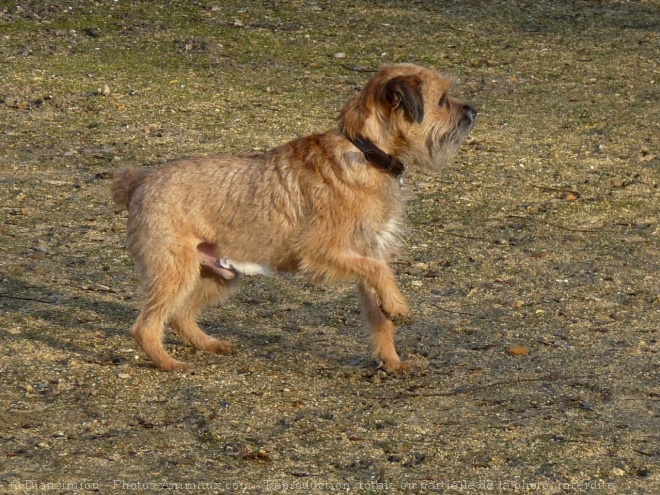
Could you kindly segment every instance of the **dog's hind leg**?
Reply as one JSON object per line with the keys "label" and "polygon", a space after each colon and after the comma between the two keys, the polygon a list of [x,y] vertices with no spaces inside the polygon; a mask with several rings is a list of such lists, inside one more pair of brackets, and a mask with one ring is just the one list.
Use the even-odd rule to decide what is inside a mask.
{"label": "dog's hind leg", "polygon": [[363,317],[367,324],[371,333],[373,353],[373,357],[381,362],[384,369],[388,372],[399,372],[409,370],[409,364],[405,362],[401,361],[396,351],[394,343],[395,327],[393,323],[388,319],[381,309],[379,303],[378,299],[373,289],[363,281],[359,281],[358,288]]}
{"label": "dog's hind leg", "polygon": [[163,345],[164,327],[171,317],[186,301],[193,290],[199,278],[200,269],[194,251],[183,248],[173,252],[165,258],[154,256],[155,252],[163,253],[162,249],[149,251],[147,257],[140,260],[139,267],[143,275],[143,299],[140,313],[132,329],[133,337],[151,361],[159,368],[166,371],[184,370],[188,365],[175,359],[167,353]]}
{"label": "dog's hind leg", "polygon": [[195,287],[186,300],[172,316],[170,321],[175,332],[186,342],[200,350],[216,353],[230,353],[235,351],[235,347],[231,343],[209,336],[198,326],[197,317],[204,306],[216,304],[227,298],[230,294],[233,283],[219,276],[215,272],[209,273],[202,269],[201,275]]}

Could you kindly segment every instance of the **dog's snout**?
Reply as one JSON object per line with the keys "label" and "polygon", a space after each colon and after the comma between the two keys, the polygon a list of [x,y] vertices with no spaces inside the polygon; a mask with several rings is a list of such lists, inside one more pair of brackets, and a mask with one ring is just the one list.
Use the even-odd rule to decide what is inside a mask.
{"label": "dog's snout", "polygon": [[476,109],[472,106],[468,104],[464,104],[463,106],[463,110],[466,116],[469,120],[470,122],[474,122],[476,118],[478,113]]}

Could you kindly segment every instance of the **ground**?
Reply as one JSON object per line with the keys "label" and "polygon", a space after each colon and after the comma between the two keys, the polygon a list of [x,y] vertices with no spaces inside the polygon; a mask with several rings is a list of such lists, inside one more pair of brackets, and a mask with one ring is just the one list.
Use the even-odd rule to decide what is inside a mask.
{"label": "ground", "polygon": [[[659,121],[660,4],[654,1],[258,1],[32,1],[10,0],[0,5],[0,379],[0,492],[80,493],[153,492],[164,486],[185,493],[579,493],[652,494],[660,492],[660,220]],[[157,166],[172,157],[266,149],[297,136],[332,127],[341,105],[384,63],[415,62],[455,76],[457,94],[479,107],[478,124],[455,160],[440,175],[407,174],[403,187],[409,192],[407,241],[394,266],[415,319],[398,330],[398,349],[419,367],[412,375],[387,375],[371,361],[352,286],[319,287],[297,276],[249,279],[229,304],[203,314],[204,327],[240,347],[236,356],[196,353],[169,334],[166,344],[173,355],[197,365],[193,372],[167,373],[156,370],[136,347],[128,332],[137,313],[138,281],[124,246],[126,213],[115,213],[108,194],[112,172],[127,165]]]}

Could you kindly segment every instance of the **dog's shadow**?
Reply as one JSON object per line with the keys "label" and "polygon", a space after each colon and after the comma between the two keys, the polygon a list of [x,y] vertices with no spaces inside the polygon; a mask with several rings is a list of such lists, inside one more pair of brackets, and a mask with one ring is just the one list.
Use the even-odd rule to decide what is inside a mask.
{"label": "dog's shadow", "polygon": [[[302,356],[310,356],[331,366],[360,365],[371,362],[362,358],[369,346],[359,313],[356,291],[340,286],[326,288],[309,283],[300,277],[288,276],[269,279],[251,279],[243,281],[236,294],[226,302],[202,313],[199,323],[203,330],[213,336],[230,341],[239,347],[235,359],[247,355],[270,361],[276,356],[284,362],[300,360]],[[0,294],[0,308],[5,314],[9,327],[13,326],[16,331],[5,331],[6,340],[37,342],[53,350],[81,361],[102,364],[124,364],[128,358],[117,350],[135,346],[135,354],[141,354],[130,335],[130,329],[138,315],[137,302],[121,300],[111,292],[97,298],[93,289],[80,293],[42,285],[33,284],[17,278],[4,279],[4,286],[10,288]],[[168,328],[165,341],[167,347],[197,367],[220,362],[227,357],[194,351]],[[100,336],[108,343],[104,346],[92,345]],[[154,367],[145,359],[139,366]]]}
{"label": "dog's shadow", "polygon": [[[272,360],[275,356],[285,362],[300,360],[305,356],[339,366],[358,363],[356,357],[364,355],[368,348],[366,330],[361,320],[356,290],[349,286],[338,285],[329,287],[317,286],[298,276],[285,276],[274,278],[244,281],[238,291],[227,303],[204,312],[199,323],[203,330],[215,337],[226,339],[239,346],[238,356],[248,353],[254,357]],[[167,346],[180,344],[177,338],[167,338]]]}
{"label": "dog's shadow", "polygon": [[7,340],[21,340],[40,343],[56,351],[62,351],[79,359],[92,362],[99,359],[95,346],[89,344],[90,333],[101,334],[104,338],[113,341],[126,335],[122,328],[129,326],[138,313],[136,309],[130,307],[123,301],[112,301],[107,298],[95,298],[93,289],[79,293],[69,292],[64,289],[30,283],[18,278],[4,278],[4,285],[7,289],[0,294],[0,305],[7,323],[13,328],[6,328],[5,336]]}

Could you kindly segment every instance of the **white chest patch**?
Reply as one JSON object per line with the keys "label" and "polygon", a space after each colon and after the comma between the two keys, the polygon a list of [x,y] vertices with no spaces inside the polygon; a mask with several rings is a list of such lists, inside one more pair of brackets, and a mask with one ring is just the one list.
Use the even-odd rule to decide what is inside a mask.
{"label": "white chest patch", "polygon": [[248,262],[239,262],[231,260],[222,257],[219,261],[220,266],[227,269],[231,269],[243,275],[250,276],[258,275],[269,276],[273,276],[275,272],[268,266],[256,263]]}
{"label": "white chest patch", "polygon": [[381,231],[375,234],[375,250],[379,255],[388,252],[391,248],[395,247],[401,243],[401,240],[399,236],[400,228],[400,224],[398,220],[390,219]]}

